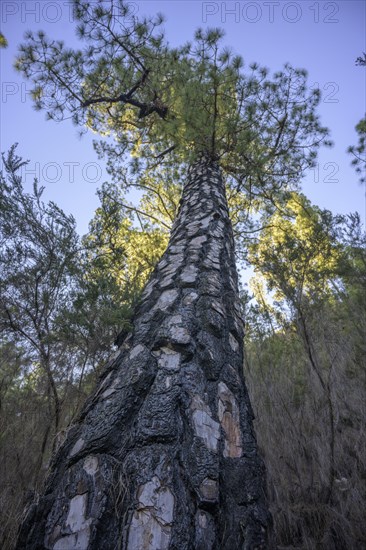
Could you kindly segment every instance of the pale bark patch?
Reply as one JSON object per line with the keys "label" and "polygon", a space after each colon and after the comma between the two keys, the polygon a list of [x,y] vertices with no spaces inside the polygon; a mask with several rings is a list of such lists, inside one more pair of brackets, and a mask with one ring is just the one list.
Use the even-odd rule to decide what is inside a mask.
{"label": "pale bark patch", "polygon": [[68,515],[66,521],[66,525],[70,527],[70,528],[73,533],[77,533],[85,527],[85,514],[87,499],[87,493],[83,493],[85,494],[77,495],[70,500],[69,509]]}
{"label": "pale bark patch", "polygon": [[217,481],[213,480],[209,478],[205,478],[202,482],[200,486],[200,493],[204,501],[209,502],[217,502],[219,494],[218,485]]}
{"label": "pale bark patch", "polygon": [[195,291],[191,292],[184,297],[183,302],[182,300],[183,305],[190,305],[194,303],[197,300],[198,296],[198,295]]}
{"label": "pale bark patch", "polygon": [[78,453],[83,447],[85,443],[84,439],[80,438],[74,445],[70,452],[70,457],[71,457]]}
{"label": "pale bark patch", "polygon": [[220,382],[218,386],[218,395],[219,397],[218,412],[220,422],[225,434],[225,444],[223,454],[225,457],[238,458],[242,456],[242,442],[240,426],[240,422],[239,407],[233,394],[226,385],[225,383]]}
{"label": "pale bark patch", "polygon": [[215,241],[212,241],[211,244],[210,248],[207,254],[207,258],[213,263],[215,264],[219,264],[220,262],[220,254],[222,249],[219,242]]}
{"label": "pale bark patch", "polygon": [[197,409],[194,411],[192,416],[194,424],[195,431],[197,436],[202,439],[207,448],[213,451],[217,451],[218,442],[220,435],[219,425],[206,411]]}
{"label": "pale bark patch", "polygon": [[89,475],[94,476],[98,470],[98,458],[94,456],[89,456],[85,458],[83,466],[84,469]]}
{"label": "pale bark patch", "polygon": [[70,500],[68,515],[66,521],[66,526],[70,529],[72,534],[63,537],[57,540],[53,547],[53,550],[87,550],[90,536],[90,527],[92,520],[85,518],[87,499],[87,493],[83,493],[85,494],[77,495]]}
{"label": "pale bark patch", "polygon": [[63,537],[57,541],[53,547],[53,550],[87,550],[90,536],[90,529],[88,528],[78,533]]}
{"label": "pale bark patch", "polygon": [[168,277],[163,278],[160,283],[160,288],[165,288],[173,285],[173,278],[170,276],[166,276]]}
{"label": "pale bark patch", "polygon": [[181,280],[183,283],[190,284],[194,283],[196,281],[198,272],[197,267],[193,265],[190,265],[185,268],[184,269],[181,274]]}
{"label": "pale bark patch", "polygon": [[183,326],[181,326],[182,320],[182,315],[175,315],[168,318],[169,332],[170,337],[174,343],[179,344],[187,344],[190,342],[191,338],[189,331]]}
{"label": "pale bark patch", "polygon": [[207,229],[209,225],[213,218],[212,215],[210,215],[200,220],[201,228],[203,229]]}
{"label": "pale bark patch", "polygon": [[153,353],[158,359],[158,363],[159,367],[169,370],[175,371],[179,370],[181,354],[167,347],[162,347],[161,349]]}
{"label": "pale bark patch", "polygon": [[207,240],[207,236],[205,235],[197,237],[196,237],[191,240],[190,242],[190,246],[195,247],[201,247],[203,243],[205,243]]}
{"label": "pale bark patch", "polygon": [[155,306],[154,305],[154,309],[159,309],[164,310],[166,309],[174,303],[178,296],[178,292],[175,288],[171,290],[167,290],[163,292],[162,293],[159,298]]}
{"label": "pale bark patch", "polygon": [[146,349],[144,345],[138,344],[130,351],[129,357],[130,359],[134,359],[136,357]]}
{"label": "pale bark patch", "polygon": [[226,314],[224,309],[222,305],[219,301],[215,300],[213,300],[212,303],[212,308],[222,316],[225,317]]}
{"label": "pale bark patch", "polygon": [[207,516],[204,512],[200,511],[198,514],[198,519],[199,525],[202,529],[206,529],[208,524],[207,517]]}
{"label": "pale bark patch", "polygon": [[169,546],[174,512],[174,496],[168,487],[163,486],[159,478],[155,475],[152,480],[140,486],[138,493],[138,506],[134,513],[130,527],[127,550],[168,550]]}
{"label": "pale bark patch", "polygon": [[[156,283],[155,281],[150,281],[145,287],[143,294],[143,297],[146,298],[150,295],[153,290]],[[161,260],[163,261],[161,262],[165,261],[165,262],[167,266],[167,261],[165,260]]]}
{"label": "pale bark patch", "polygon": [[115,388],[111,387],[107,389],[106,389],[101,396],[102,399],[104,399],[108,397],[113,394],[116,390]]}
{"label": "pale bark patch", "polygon": [[201,224],[198,222],[194,223],[191,223],[189,227],[187,232],[187,236],[189,237],[193,236],[198,233],[198,232],[201,228]]}
{"label": "pale bark patch", "polygon": [[229,343],[231,347],[234,352],[237,352],[239,348],[239,344],[235,337],[230,333],[229,336]]}

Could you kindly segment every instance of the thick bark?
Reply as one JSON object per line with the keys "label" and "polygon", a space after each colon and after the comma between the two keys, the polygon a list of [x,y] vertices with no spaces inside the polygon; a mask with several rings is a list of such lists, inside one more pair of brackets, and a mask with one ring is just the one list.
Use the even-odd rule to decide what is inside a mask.
{"label": "thick bark", "polygon": [[264,491],[264,467],[258,455],[252,423],[253,415],[243,377],[243,323],[239,303],[232,231],[220,169],[214,162],[202,159],[193,166],[184,190],[179,213],[173,228],[169,245],[145,289],[141,303],[135,315],[133,329],[106,370],[95,393],[90,399],[54,460],[43,496],[30,509],[22,526],[17,548],[65,550],[78,549],[169,550],[225,550],[270,548],[271,518],[267,509]]}

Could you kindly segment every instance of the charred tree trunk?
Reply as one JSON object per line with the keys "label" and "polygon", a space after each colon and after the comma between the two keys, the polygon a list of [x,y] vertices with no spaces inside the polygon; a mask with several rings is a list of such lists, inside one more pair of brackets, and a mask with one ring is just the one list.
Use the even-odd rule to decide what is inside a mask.
{"label": "charred tree trunk", "polygon": [[220,169],[214,162],[203,157],[193,167],[184,190],[180,210],[173,228],[169,245],[146,287],[134,319],[133,329],[107,368],[98,386],[55,457],[43,496],[29,510],[20,531],[17,549],[146,550],[225,550],[270,548],[271,517],[267,509],[264,488],[264,468],[258,454],[252,423],[253,415],[243,377],[243,322],[239,304],[232,229]]}

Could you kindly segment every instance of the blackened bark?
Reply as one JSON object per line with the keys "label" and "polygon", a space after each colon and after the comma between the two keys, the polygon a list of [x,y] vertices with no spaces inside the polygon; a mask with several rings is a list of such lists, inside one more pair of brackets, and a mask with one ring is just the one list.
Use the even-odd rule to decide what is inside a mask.
{"label": "blackened bark", "polygon": [[136,312],[133,329],[106,370],[95,393],[90,399],[54,460],[43,496],[30,509],[22,526],[17,549],[78,549],[169,550],[225,550],[270,548],[271,519],[264,494],[264,467],[258,455],[252,423],[253,415],[243,377],[243,322],[239,304],[232,230],[219,166],[203,157],[192,169],[183,193],[180,211],[173,228],[169,245],[145,289],[141,303]]}

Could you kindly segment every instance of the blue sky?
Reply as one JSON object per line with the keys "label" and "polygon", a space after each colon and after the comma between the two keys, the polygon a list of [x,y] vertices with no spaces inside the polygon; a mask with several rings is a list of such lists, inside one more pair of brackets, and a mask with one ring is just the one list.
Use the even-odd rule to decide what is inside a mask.
{"label": "blue sky", "polygon": [[[309,172],[303,182],[303,190],[315,204],[341,214],[357,210],[365,221],[365,190],[358,183],[358,178],[350,164],[351,158],[346,152],[348,146],[355,143],[357,139],[354,127],[366,110],[366,69],[355,66],[355,59],[366,50],[366,3],[362,1],[345,0],[334,2],[301,0],[296,2],[278,1],[210,2],[171,0],[129,1],[136,14],[152,14],[160,12],[167,16],[164,25],[169,42],[175,46],[190,40],[198,27],[222,27],[226,34],[224,42],[243,57],[246,65],[254,61],[274,71],[281,69],[285,61],[308,70],[310,85],[321,88],[323,97],[319,110],[323,124],[329,127],[335,147],[321,151],[317,168]],[[0,151],[6,151],[13,142],[19,142],[18,153],[31,160],[25,178],[25,186],[30,189],[35,173],[46,188],[45,197],[53,200],[77,219],[79,232],[84,233],[98,203],[95,191],[107,177],[92,148],[92,134],[79,139],[76,128],[68,121],[58,124],[45,120],[44,112],[34,112],[28,92],[30,86],[12,67],[17,48],[26,30],[44,29],[51,37],[65,40],[66,44],[76,44],[68,0],[41,1],[23,0],[3,0],[1,6],[1,29],[9,43],[8,49],[0,51],[1,97]]]}

